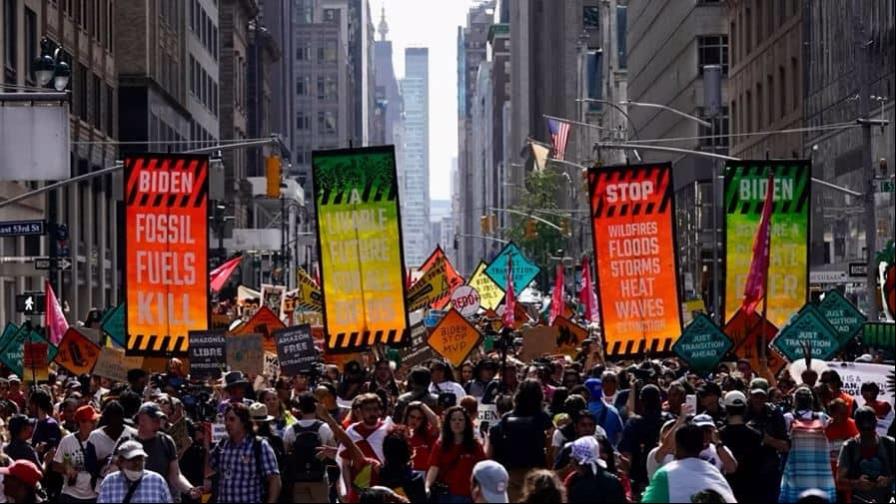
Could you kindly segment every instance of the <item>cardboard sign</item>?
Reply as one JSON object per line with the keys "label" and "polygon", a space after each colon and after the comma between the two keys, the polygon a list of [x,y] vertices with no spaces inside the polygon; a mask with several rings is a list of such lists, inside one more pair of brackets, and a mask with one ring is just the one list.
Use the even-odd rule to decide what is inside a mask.
{"label": "cardboard sign", "polygon": [[399,190],[394,146],[312,152],[312,170],[315,208],[326,334],[327,351],[354,352],[378,344],[401,344],[406,339],[409,326],[406,305],[407,294],[404,274],[403,247],[401,236]]}
{"label": "cardboard sign", "polygon": [[761,215],[767,187],[769,170],[774,170],[773,191],[773,209],[771,224],[770,264],[768,270],[768,320],[780,328],[806,304],[808,293],[808,272],[809,214],[812,198],[811,163],[804,160],[746,160],[742,161],[726,161],[724,187],[725,274],[724,311],[727,320],[741,307],[746,280],[753,257],[752,246]]}
{"label": "cardboard sign", "polygon": [[233,331],[233,334],[240,335],[253,333],[257,333],[263,335],[264,349],[265,352],[276,354],[276,344],[273,337],[273,332],[287,327],[273,311],[266,306],[262,306],[252,317],[249,321]]}
{"label": "cardboard sign", "polygon": [[441,309],[446,308],[450,301],[450,297],[456,288],[464,284],[464,279],[455,269],[451,264],[441,247],[439,245],[421,267],[421,271],[426,271],[432,267],[438,260],[444,263],[444,270],[443,275],[447,282],[447,290],[430,305],[434,308]]}
{"label": "cardboard sign", "polygon": [[261,334],[243,334],[231,336],[227,338],[226,351],[226,361],[231,370],[238,370],[248,375],[258,375],[263,373],[264,359],[264,351],[262,347],[263,337]]}
{"label": "cardboard sign", "polygon": [[132,369],[142,369],[144,357],[127,357],[123,349],[105,347],[101,349],[100,355],[94,367],[92,374],[96,376],[104,377],[119,382],[127,382],[127,373]]}
{"label": "cardboard sign", "polygon": [[500,419],[497,409],[497,405],[493,404],[481,404],[481,402],[478,406],[478,412],[477,419],[480,424],[486,421],[490,425],[497,423]]}
{"label": "cardboard sign", "polygon": [[318,353],[314,345],[310,325],[301,325],[279,330],[273,334],[277,345],[277,354],[282,375],[289,376],[294,376],[311,370],[315,363],[319,361]]}
{"label": "cardboard sign", "polygon": [[709,371],[715,368],[733,346],[731,339],[717,327],[713,321],[704,314],[697,313],[692,322],[686,327],[681,336],[673,347],[673,351],[689,364],[692,369],[699,372]]}
{"label": "cardboard sign", "polygon": [[518,297],[528,285],[536,278],[540,271],[538,265],[526,258],[517,245],[511,242],[507,244],[488,266],[485,271],[488,276],[499,286],[506,288],[507,283],[506,279],[508,262],[511,262],[512,266],[514,285],[514,291]]}
{"label": "cardboard sign", "polygon": [[782,329],[771,343],[771,347],[776,350],[790,362],[804,358],[803,342],[811,344],[811,355],[812,359],[827,360],[834,356],[841,347],[840,341],[835,328],[831,326],[817,308],[808,304],[789,324]]}
{"label": "cardboard sign", "polygon": [[465,317],[470,318],[476,315],[480,307],[480,296],[476,289],[470,286],[457,286],[451,296],[450,301],[452,307],[456,309]]}
{"label": "cardboard sign", "polygon": [[95,364],[99,357],[101,348],[91,341],[75,328],[69,328],[64,335],[60,342],[55,360],[56,363],[68,370],[76,376],[91,373]]}
{"label": "cardboard sign", "polygon": [[522,334],[523,343],[522,348],[518,357],[524,362],[528,362],[533,360],[546,354],[551,354],[555,353],[557,339],[560,333],[557,327],[538,326],[530,328],[524,330]]}
{"label": "cardboard sign", "polygon": [[427,338],[428,334],[426,328],[421,324],[417,324],[411,327],[411,334],[410,343],[407,347],[398,349],[398,356],[401,368],[407,371],[416,366],[422,364],[438,357],[438,356],[427,343]]}
{"label": "cardboard sign", "polygon": [[112,309],[107,311],[104,315],[100,324],[102,331],[120,347],[125,348],[127,341],[125,327],[126,306],[124,302]]}
{"label": "cardboard sign", "polygon": [[591,167],[588,178],[596,270],[595,284],[599,302],[601,327],[608,357],[634,357],[649,353],[668,353],[682,329],[676,255],[675,199],[672,166],[668,163]]}
{"label": "cardboard sign", "polygon": [[455,367],[460,367],[472,351],[476,347],[482,342],[482,336],[478,329],[468,321],[456,309],[451,309],[434,329],[428,340],[428,345]]}
{"label": "cardboard sign", "polygon": [[486,274],[488,264],[483,261],[481,261],[467,283],[479,293],[481,307],[486,310],[495,310],[500,305],[504,298],[505,292],[501,286],[500,286]]}
{"label": "cardboard sign", "polygon": [[268,284],[262,284],[261,291],[261,306],[266,307],[274,313],[279,313],[281,309],[282,300],[286,291],[286,287],[281,285],[277,286]]}
{"label": "cardboard sign", "polygon": [[227,339],[225,330],[214,330],[210,331],[193,331],[189,332],[190,343],[189,356],[191,377],[202,380],[206,380],[210,378],[219,379],[227,357],[226,348]]}
{"label": "cardboard sign", "polygon": [[588,330],[572,322],[567,318],[563,316],[558,316],[554,322],[553,327],[557,328],[558,332],[556,343],[556,349],[555,353],[567,355],[574,357],[578,354],[578,349],[583,341],[588,337]]}
{"label": "cardboard sign", "polygon": [[49,344],[45,342],[24,342],[24,348],[23,365],[24,375],[22,378],[26,381],[39,382],[48,380],[48,352]]}
{"label": "cardboard sign", "polygon": [[125,157],[124,195],[125,203],[125,272],[127,355],[160,356],[186,356],[189,330],[207,330],[209,321],[208,218],[209,157],[205,155],[171,154],[142,154]]}
{"label": "cardboard sign", "polygon": [[830,324],[836,329],[841,346],[845,344],[859,333],[860,333],[866,320],[863,314],[837,290],[833,290],[826,293],[818,306],[819,311]]}

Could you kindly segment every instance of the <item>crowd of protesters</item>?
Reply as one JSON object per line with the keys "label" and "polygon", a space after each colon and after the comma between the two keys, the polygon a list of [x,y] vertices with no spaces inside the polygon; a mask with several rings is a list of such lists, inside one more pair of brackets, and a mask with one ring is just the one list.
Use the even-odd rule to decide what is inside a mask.
{"label": "crowd of protesters", "polygon": [[[519,347],[510,343],[456,368],[437,358],[409,368],[385,357],[377,360],[369,354],[340,366],[323,364],[297,376],[247,376],[240,370],[225,372],[220,380],[193,381],[183,361],[171,358],[164,374],[131,369],[125,384],[94,376],[66,376],[61,369],[50,373],[49,383],[25,386],[17,375],[0,378],[0,414],[3,449],[0,458],[0,502],[349,502],[540,502],[892,502],[894,476],[893,405],[879,399],[881,392],[874,382],[862,385],[863,408],[844,390],[837,370],[809,368],[798,377],[752,368],[747,360],[720,366],[712,373],[695,374],[680,359],[645,359],[635,362],[604,362],[599,345],[586,343],[575,358],[558,355],[519,361]],[[485,421],[479,411],[495,413]]]}

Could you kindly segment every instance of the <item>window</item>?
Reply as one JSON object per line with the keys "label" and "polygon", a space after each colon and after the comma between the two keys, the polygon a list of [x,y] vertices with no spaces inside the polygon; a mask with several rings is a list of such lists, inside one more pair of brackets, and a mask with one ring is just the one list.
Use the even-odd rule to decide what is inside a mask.
{"label": "window", "polygon": [[749,54],[752,48],[752,41],[753,21],[752,10],[748,6],[745,12],[746,12],[744,24],[742,28],[745,36],[744,50],[743,53],[745,55]]}
{"label": "window", "polygon": [[730,130],[733,135],[739,132],[738,117],[737,101],[735,98],[731,103],[731,111],[729,123],[730,125]]}
{"label": "window", "polygon": [[306,61],[306,62],[311,60],[311,49],[307,42],[301,42],[299,46],[296,51],[296,59],[299,61]]}
{"label": "window", "polygon": [[101,41],[100,30],[101,23],[100,18],[100,9],[99,0],[93,0],[93,6],[92,4],[93,14],[93,22],[91,27],[91,31],[95,38]]}
{"label": "window", "polygon": [[297,113],[297,126],[296,126],[298,130],[306,130],[310,129],[310,119],[306,113],[302,112]]}
{"label": "window", "polygon": [[339,9],[323,9],[323,21],[326,23],[338,23],[340,19],[340,13]]}
{"label": "window", "polygon": [[787,95],[786,78],[785,70],[784,66],[779,66],[778,78],[779,90],[780,109],[780,113],[779,117],[784,118],[787,114]]}
{"label": "window", "polygon": [[698,36],[698,71],[699,75],[703,75],[703,67],[707,65],[721,65],[722,69],[722,75],[727,77],[729,64],[728,57],[728,37],[725,35],[716,35],[714,36]]}
{"label": "window", "polygon": [[318,63],[336,63],[337,59],[337,45],[336,41],[330,40],[332,41],[325,41],[323,46],[318,48]]}
{"label": "window", "polygon": [[102,90],[102,82],[99,76],[93,74],[93,107],[92,122],[94,127],[98,130],[102,128],[101,122],[102,116],[101,112],[102,106],[102,98],[101,94]]}
{"label": "window", "polygon": [[[729,35],[736,45],[740,42],[737,37],[737,25],[735,22],[731,22],[729,26]],[[731,60],[731,64],[735,65],[738,58],[738,51],[736,50],[730,54]]]}
{"label": "window", "polygon": [[768,94],[767,101],[767,118],[770,124],[775,121],[774,112],[775,90],[774,92],[773,78],[772,74],[768,74],[766,81],[766,89]]}
{"label": "window", "polygon": [[801,83],[799,77],[798,62],[796,58],[791,58],[791,70],[792,94],[792,110],[796,110],[798,106],[800,101],[798,98],[801,95],[800,90]]}
{"label": "window", "polygon": [[[37,58],[38,54],[37,16],[35,12],[26,7],[25,10],[25,23],[24,27],[25,33],[25,48],[26,52],[25,57],[30,69],[31,62]],[[33,85],[35,82],[32,76],[32,72],[29,70],[26,74],[29,82]]]}
{"label": "window", "polygon": [[599,6],[583,6],[583,26],[587,29],[599,29],[600,25],[599,14]]}
{"label": "window", "polygon": [[324,134],[335,134],[337,130],[336,117],[334,112],[330,111],[320,111],[318,114],[318,132]]}
{"label": "window", "polygon": [[78,72],[78,87],[77,91],[79,108],[78,115],[82,120],[87,121],[88,119],[88,81],[87,77],[88,73],[85,65],[79,63],[77,64]]}
{"label": "window", "polygon": [[338,100],[337,85],[337,79],[331,76],[319,76],[317,80],[317,90],[318,88],[317,96],[318,100],[333,101]]}
{"label": "window", "polygon": [[8,83],[16,83],[17,62],[18,63],[17,57],[18,53],[17,46],[17,14],[16,10],[17,2],[6,0],[4,4],[5,62],[5,76]]}
{"label": "window", "polygon": [[112,50],[113,34],[113,9],[111,0],[107,2],[106,13],[106,30],[107,34],[106,41],[106,46],[111,53]]}
{"label": "window", "polygon": [[757,83],[756,86],[757,112],[756,110],[757,118],[757,128],[761,130],[764,125],[764,116],[763,118],[764,110],[763,101],[765,98],[763,91],[763,87],[761,83]]}
{"label": "window", "polygon": [[[699,137],[710,137],[714,134],[716,138],[701,138],[700,145],[702,150],[726,151],[729,145],[729,110],[727,106],[721,106],[719,115],[709,120],[713,127],[699,126]],[[705,111],[703,107],[697,107],[697,117],[705,117]]]}
{"label": "window", "polygon": [[309,95],[310,87],[310,77],[304,76],[305,77],[300,77],[297,81],[296,93],[300,96],[305,96]]}
{"label": "window", "polygon": [[627,6],[621,5],[617,5],[617,37],[618,59],[618,64],[619,68],[623,69],[627,68],[627,46],[626,42],[627,26]]}
{"label": "window", "polygon": [[106,132],[109,137],[114,137],[114,89],[110,86],[106,86],[106,106],[105,110],[106,120]]}
{"label": "window", "polygon": [[746,91],[746,105],[744,110],[746,122],[745,132],[753,132],[753,128],[752,113],[753,109],[752,104],[752,96],[750,91]]}

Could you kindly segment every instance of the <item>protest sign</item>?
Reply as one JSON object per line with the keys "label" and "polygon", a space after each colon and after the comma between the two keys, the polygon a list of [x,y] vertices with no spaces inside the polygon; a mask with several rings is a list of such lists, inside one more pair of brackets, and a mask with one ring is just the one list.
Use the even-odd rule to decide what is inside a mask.
{"label": "protest sign", "polygon": [[523,344],[518,358],[525,362],[533,360],[546,354],[549,355],[555,353],[557,339],[559,335],[559,329],[556,327],[539,326],[530,328],[524,330],[522,334]]}
{"label": "protest sign", "polygon": [[481,343],[482,336],[478,329],[468,321],[456,309],[451,309],[442,319],[434,329],[428,340],[429,346],[454,366],[460,367],[475,347]]}
{"label": "protest sign", "polygon": [[441,309],[446,307],[450,300],[450,296],[456,288],[464,284],[464,279],[455,269],[451,264],[441,247],[437,246],[435,250],[423,264],[420,269],[425,272],[438,261],[444,262],[444,272],[442,273],[447,283],[447,290],[431,304],[432,308]]}
{"label": "protest sign", "polygon": [[420,279],[413,284],[408,291],[408,297],[407,302],[409,311],[414,311],[421,309],[430,305],[450,294],[450,287],[447,274],[448,263],[444,255],[436,258],[424,272]]}
{"label": "protest sign", "polygon": [[731,339],[715,325],[711,319],[702,313],[697,313],[691,323],[687,326],[678,340],[673,347],[673,351],[689,364],[691,368],[699,372],[704,372],[713,370],[733,346]]}
{"label": "protest sign", "polygon": [[732,318],[741,305],[746,281],[753,257],[752,245],[760,219],[767,188],[769,171],[774,170],[773,191],[772,237],[769,255],[772,259],[768,269],[768,320],[780,328],[807,302],[808,288],[808,264],[809,212],[811,196],[811,167],[809,162],[799,160],[726,161],[724,186],[725,232],[725,308],[726,320]]}
{"label": "protest sign", "polygon": [[397,349],[398,356],[400,364],[399,365],[402,370],[408,371],[415,366],[422,364],[438,357],[438,356],[427,343],[427,338],[428,334],[425,327],[421,324],[417,324],[411,327],[411,336],[409,345],[404,348]]}
{"label": "protest sign", "polygon": [[485,269],[485,273],[499,286],[505,290],[507,286],[507,270],[508,262],[511,262],[514,292],[519,296],[523,291],[537,276],[540,271],[539,266],[526,257],[516,244],[510,242],[502,250]]}
{"label": "protest sign", "polygon": [[746,315],[743,311],[738,310],[733,318],[726,323],[722,330],[732,341],[734,345],[733,352],[736,357],[748,360],[753,370],[761,370],[762,343],[764,335],[764,352],[768,361],[768,366],[771,371],[776,373],[788,363],[775,352],[768,349],[769,344],[778,332],[778,328],[766,320],[763,320],[759,314]]}
{"label": "protest sign", "polygon": [[564,316],[558,316],[555,320],[553,325],[558,331],[556,342],[556,349],[555,353],[567,355],[574,357],[578,354],[578,349],[583,341],[588,337],[588,330],[574,323]]}
{"label": "protest sign", "polygon": [[[856,400],[856,407],[861,407],[866,404],[861,392],[862,385],[866,383],[876,383],[880,391],[878,400],[886,402],[891,405],[896,404],[896,373],[892,364],[883,364],[848,362],[826,362],[827,366],[839,374],[843,384],[841,388],[844,392],[853,396]],[[878,418],[877,433],[885,436],[894,418],[892,413],[885,418]]]}
{"label": "protest sign", "polygon": [[212,423],[211,426],[211,443],[215,444],[219,442],[224,439],[227,434],[226,425],[223,423]]}
{"label": "protest sign", "polygon": [[98,376],[121,382],[127,382],[127,374],[130,369],[142,369],[144,357],[126,357],[124,349],[106,347],[101,349],[99,357],[94,367],[92,374]]}
{"label": "protest sign", "polygon": [[252,333],[256,333],[263,336],[264,351],[271,353],[276,354],[276,344],[273,338],[273,332],[282,329],[286,327],[277,315],[271,309],[266,306],[262,306],[255,313],[250,320],[238,328],[233,330],[233,334],[239,335]]}
{"label": "protest sign", "polygon": [[498,413],[496,404],[485,404],[479,403],[477,413],[477,419],[479,427],[485,426],[487,427],[495,424],[500,421],[500,417]]}
{"label": "protest sign", "polygon": [[297,270],[298,290],[298,297],[297,301],[300,308],[318,312],[322,310],[322,300],[320,288],[317,284],[314,279],[303,270]]}
{"label": "protest sign", "polygon": [[188,330],[205,330],[209,324],[208,217],[208,183],[209,159],[207,155],[168,154],[144,154],[125,157],[125,174],[125,272],[127,354],[150,356],[187,355]]}
{"label": "protest sign", "polygon": [[[5,343],[0,351],[0,361],[14,373],[22,377],[26,369],[23,368],[24,355],[24,346],[26,342],[35,343],[48,343],[39,332],[30,329],[25,325],[19,327],[9,322],[4,330],[4,334],[0,341]],[[58,350],[56,346],[50,344],[47,349],[48,353],[47,360],[52,362],[57,354]]]}
{"label": "protest sign", "polygon": [[100,347],[91,341],[75,328],[69,328],[64,335],[59,345],[57,354],[55,358],[55,362],[77,376],[78,375],[91,373],[100,353]]}
{"label": "protest sign", "polygon": [[48,352],[49,344],[46,342],[31,342],[25,341],[23,349],[23,367],[24,375],[22,378],[27,382],[39,382],[48,380]]}
{"label": "protest sign", "polygon": [[837,290],[831,290],[825,294],[818,306],[819,311],[830,324],[836,329],[841,346],[860,333],[866,320],[863,314]]}
{"label": "protest sign", "polygon": [[378,344],[400,344],[406,339],[408,326],[399,197],[394,146],[379,147],[312,152],[312,164],[315,208],[326,335],[325,342],[328,351],[352,352]]}
{"label": "protest sign", "polygon": [[493,281],[485,272],[489,265],[482,260],[469,278],[468,284],[472,287],[479,293],[481,307],[486,310],[495,310],[501,303],[505,295],[504,289]]}
{"label": "protest sign", "polygon": [[209,331],[190,331],[189,335],[190,341],[189,353],[190,369],[191,376],[202,380],[212,378],[217,379],[221,376],[227,355],[226,351],[227,333],[223,330],[211,330]]}
{"label": "protest sign", "polygon": [[811,358],[821,360],[828,360],[840,349],[841,345],[836,329],[831,326],[815,306],[808,305],[795,316],[790,323],[781,330],[770,345],[790,362],[804,358],[803,344],[811,344]]}
{"label": "protest sign", "polygon": [[263,339],[263,335],[253,333],[249,334],[233,335],[227,338],[226,347],[226,361],[230,369],[241,371],[248,375],[258,375],[263,373],[264,359],[264,351],[262,347]]}
{"label": "protest sign", "polygon": [[110,338],[121,348],[125,348],[127,341],[125,329],[125,323],[126,307],[123,302],[105,313],[101,321],[100,326],[103,331]]}
{"label": "protest sign", "polygon": [[278,330],[273,334],[277,345],[277,355],[282,375],[291,376],[310,371],[318,360],[318,353],[314,345],[310,325],[300,325]]}
{"label": "protest sign", "polygon": [[280,313],[283,297],[286,291],[286,287],[281,285],[262,284],[261,291],[261,306],[266,307],[274,313]]}
{"label": "protest sign", "polygon": [[462,285],[457,287],[452,294],[450,300],[452,307],[456,309],[465,317],[469,318],[475,316],[480,308],[480,296],[476,289],[470,286],[466,286]]}
{"label": "protest sign", "polygon": [[590,168],[588,176],[596,270],[596,286],[600,311],[600,320],[607,356],[617,358],[669,352],[682,331],[675,240],[675,210],[672,169],[669,163],[629,165]]}

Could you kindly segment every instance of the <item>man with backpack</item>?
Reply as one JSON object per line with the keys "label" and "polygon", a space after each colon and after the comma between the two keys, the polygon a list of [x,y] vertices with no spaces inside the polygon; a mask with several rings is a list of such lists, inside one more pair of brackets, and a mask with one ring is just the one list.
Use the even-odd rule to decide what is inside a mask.
{"label": "man with backpack", "polygon": [[333,433],[329,426],[316,417],[317,401],[312,393],[306,392],[300,395],[296,401],[301,417],[297,422],[284,430],[284,443],[287,453],[293,486],[291,495],[294,502],[327,503],[329,496],[329,485],[325,463],[317,457],[317,449],[324,446],[336,447]]}
{"label": "man with backpack", "polygon": [[281,486],[280,473],[275,453],[265,439],[256,437],[253,432],[249,409],[243,403],[233,403],[226,406],[224,418],[227,436],[212,449],[209,455],[209,466],[216,472],[212,486],[215,502],[231,502],[274,503],[278,502]]}
{"label": "man with backpack", "polygon": [[841,450],[838,462],[838,479],[841,486],[852,491],[853,502],[885,502],[892,501],[893,482],[896,475],[896,461],[893,456],[896,449],[896,441],[891,437],[878,435],[876,431],[877,419],[874,409],[864,406],[856,410],[855,421],[860,433],[860,435],[845,442]]}

